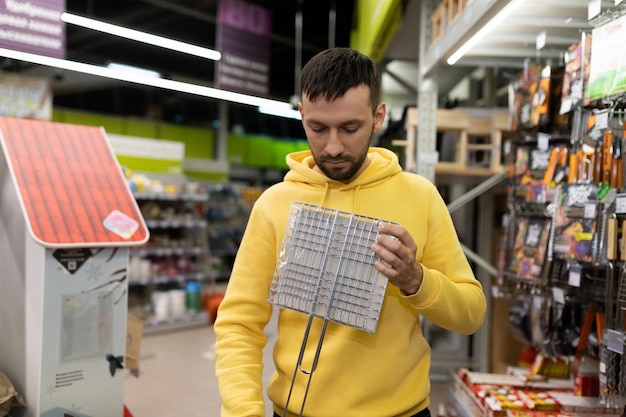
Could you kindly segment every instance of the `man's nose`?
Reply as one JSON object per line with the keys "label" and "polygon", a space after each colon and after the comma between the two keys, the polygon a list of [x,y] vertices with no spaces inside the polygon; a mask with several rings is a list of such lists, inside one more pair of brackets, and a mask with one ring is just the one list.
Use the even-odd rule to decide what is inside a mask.
{"label": "man's nose", "polygon": [[344,147],[340,137],[339,132],[335,129],[330,129],[328,140],[326,146],[326,151],[331,157],[335,157],[343,153]]}

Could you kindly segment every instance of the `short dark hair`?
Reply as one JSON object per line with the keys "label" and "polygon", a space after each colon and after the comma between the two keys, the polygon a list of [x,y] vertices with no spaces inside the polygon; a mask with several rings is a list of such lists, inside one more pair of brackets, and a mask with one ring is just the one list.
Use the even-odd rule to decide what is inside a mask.
{"label": "short dark hair", "polygon": [[341,97],[350,89],[363,84],[370,88],[370,104],[374,110],[380,101],[380,78],[375,63],[367,56],[353,49],[337,47],[322,51],[309,60],[303,68],[300,75],[300,88],[302,97],[306,96],[311,102],[322,96],[327,102]]}

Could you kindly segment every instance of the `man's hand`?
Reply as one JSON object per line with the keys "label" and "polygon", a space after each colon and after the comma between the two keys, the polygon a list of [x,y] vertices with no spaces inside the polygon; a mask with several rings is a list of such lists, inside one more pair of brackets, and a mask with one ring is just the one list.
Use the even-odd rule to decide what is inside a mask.
{"label": "man's hand", "polygon": [[374,252],[381,260],[375,262],[375,268],[387,277],[390,283],[398,287],[406,295],[414,295],[419,289],[423,279],[423,271],[421,265],[416,261],[417,245],[406,229],[400,226],[389,224],[381,224],[378,229],[379,235],[376,242],[372,248]]}

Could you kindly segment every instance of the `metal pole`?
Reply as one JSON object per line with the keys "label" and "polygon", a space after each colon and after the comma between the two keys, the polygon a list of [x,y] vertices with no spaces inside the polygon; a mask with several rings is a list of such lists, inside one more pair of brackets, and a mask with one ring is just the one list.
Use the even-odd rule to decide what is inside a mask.
{"label": "metal pole", "polygon": [[303,24],[302,9],[303,0],[297,0],[297,9],[295,19],[295,57],[294,80],[294,95],[299,97],[300,91],[300,87],[299,83],[300,73],[302,65],[302,28]]}
{"label": "metal pole", "polygon": [[496,185],[504,179],[508,177],[508,172],[505,170],[497,174],[484,181],[464,194],[459,197],[447,205],[449,212],[452,212],[456,210],[494,186]]}
{"label": "metal pole", "polygon": [[336,20],[336,0],[331,0],[330,4],[329,15],[329,28],[328,47],[332,49],[335,45]]}

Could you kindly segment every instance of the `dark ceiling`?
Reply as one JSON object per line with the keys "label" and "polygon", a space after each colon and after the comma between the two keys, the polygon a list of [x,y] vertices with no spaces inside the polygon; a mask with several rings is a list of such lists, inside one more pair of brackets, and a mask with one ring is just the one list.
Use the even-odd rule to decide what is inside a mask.
{"label": "dark ceiling", "polygon": [[[311,56],[329,46],[349,46],[353,18],[354,0],[246,0],[271,10],[272,16],[272,34],[270,42],[269,98],[287,101],[295,92],[296,63],[297,51],[301,53],[301,62],[305,63]],[[54,82],[54,106],[74,108],[102,113],[155,118],[170,122],[198,125],[212,124],[216,118],[218,103],[214,100],[125,83],[98,83],[76,87],[77,83],[64,77],[78,77],[73,73],[57,72]],[[150,0],[112,0],[102,1],[67,0],[66,8],[68,12],[210,48],[216,48],[216,16],[218,0],[186,0],[180,1]],[[199,84],[213,85],[216,64],[212,61],[67,24],[67,59],[101,65],[111,61],[159,71],[166,77]],[[230,124],[242,124],[248,132],[301,137],[299,124],[275,117],[259,117],[255,107],[230,105]],[[296,17],[300,11],[302,17],[301,42],[297,42]],[[332,10],[337,14],[334,21],[330,18]]]}
{"label": "dark ceiling", "polygon": [[[533,51],[537,31],[547,32],[547,45],[540,54],[563,51],[579,37],[581,30],[590,30],[585,26],[588,0],[570,0],[565,7],[563,0],[527,0],[523,9],[507,19],[492,35],[486,37],[456,65],[445,65],[445,57],[481,28],[485,17],[474,9],[501,9],[509,0],[469,3],[459,19],[452,23],[442,40],[425,46],[424,62],[419,62],[421,9],[435,0],[401,0],[404,16],[400,27],[387,48],[381,66],[385,99],[404,106],[416,104],[419,68],[430,68],[427,75],[436,80],[439,98],[443,103],[454,87],[478,67],[490,67],[498,77],[496,91],[504,91],[511,74],[516,74]],[[0,59],[0,69],[50,78],[55,106],[110,114],[148,118],[190,125],[215,126],[219,120],[219,103],[215,100],[67,71],[55,70],[8,59]],[[270,44],[269,98],[287,101],[296,91],[296,75],[300,66],[316,53],[330,46],[349,46],[357,0],[245,0],[270,10],[272,15],[272,33]],[[216,16],[218,0],[66,0],[66,9],[72,13],[210,48],[216,48]],[[111,61],[160,71],[167,78],[203,85],[213,86],[216,64],[211,61],[67,24],[67,56],[69,60],[102,65]],[[260,116],[255,107],[229,104],[229,129],[238,124],[248,132],[288,137],[303,137],[299,121],[271,116]],[[301,42],[297,42],[296,17],[300,11],[302,17]],[[335,20],[330,20],[331,10],[336,12]],[[302,58],[297,63],[298,50]],[[566,28],[570,36],[563,36]]]}

